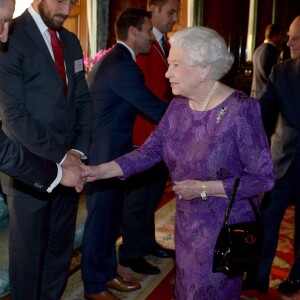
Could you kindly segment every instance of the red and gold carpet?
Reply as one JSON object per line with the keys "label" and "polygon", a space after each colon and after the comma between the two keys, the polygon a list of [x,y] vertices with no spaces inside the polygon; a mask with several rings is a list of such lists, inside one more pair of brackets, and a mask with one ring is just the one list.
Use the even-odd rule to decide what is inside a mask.
{"label": "red and gold carpet", "polygon": [[281,225],[279,242],[275,259],[272,266],[271,275],[270,288],[267,294],[263,294],[253,291],[242,292],[243,296],[242,299],[261,300],[300,300],[300,292],[292,295],[284,295],[280,294],[277,290],[278,285],[282,281],[287,277],[289,273],[290,267],[293,261],[293,249],[294,227],[294,206],[290,205],[287,210],[283,221]]}

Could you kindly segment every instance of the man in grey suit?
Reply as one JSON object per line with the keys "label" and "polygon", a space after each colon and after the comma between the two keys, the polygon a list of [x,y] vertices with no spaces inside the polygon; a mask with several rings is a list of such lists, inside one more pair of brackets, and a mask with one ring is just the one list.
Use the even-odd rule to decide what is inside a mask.
{"label": "man in grey suit", "polygon": [[262,96],[260,100],[263,121],[268,135],[271,139],[271,150],[275,173],[275,185],[272,191],[264,196],[261,206],[261,216],[265,231],[265,235],[262,256],[262,261],[257,275],[252,278],[248,277],[243,285],[249,290],[252,282],[252,288],[259,290],[262,292],[267,292],[269,285],[269,279],[273,260],[275,256],[278,243],[280,226],[293,191],[295,196],[295,220],[294,253],[295,258],[289,274],[288,278],[279,285],[278,290],[284,293],[292,293],[297,292],[300,288],[300,119],[299,115],[300,109],[300,15],[291,24],[289,30],[289,38],[287,44],[290,49],[292,58],[274,66],[269,78],[266,91]]}
{"label": "man in grey suit", "polygon": [[[64,166],[74,164],[79,167],[88,150],[91,128],[91,103],[84,72],[82,51],[78,40],[75,35],[63,28],[63,24],[76,1],[35,0],[29,8],[14,22],[7,49],[0,54],[0,107],[4,125],[3,129],[8,136],[35,154]],[[26,299],[59,299],[67,279],[74,238],[78,197],[73,189],[58,187],[50,194],[40,193],[18,181],[9,179],[5,191],[8,196],[8,201],[11,225],[10,254],[10,276],[11,296],[13,300]],[[61,44],[63,64],[60,70],[56,67],[57,58],[51,34],[47,29],[53,29],[57,44]],[[63,69],[65,77],[60,74]]]}
{"label": "man in grey suit", "polygon": [[259,46],[254,52],[253,57],[253,75],[251,91],[251,97],[259,99],[265,90],[267,85],[267,81],[273,66],[278,63],[280,53],[279,49],[283,38],[283,28],[278,24],[271,24],[266,27],[265,32],[265,39],[264,43]]}

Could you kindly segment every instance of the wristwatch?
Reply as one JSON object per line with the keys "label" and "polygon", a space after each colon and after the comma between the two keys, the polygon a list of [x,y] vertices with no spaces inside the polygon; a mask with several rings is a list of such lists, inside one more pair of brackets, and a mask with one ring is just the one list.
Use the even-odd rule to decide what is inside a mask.
{"label": "wristwatch", "polygon": [[205,201],[207,198],[206,189],[205,182],[203,182],[203,184],[201,186],[201,194],[200,192],[201,199]]}

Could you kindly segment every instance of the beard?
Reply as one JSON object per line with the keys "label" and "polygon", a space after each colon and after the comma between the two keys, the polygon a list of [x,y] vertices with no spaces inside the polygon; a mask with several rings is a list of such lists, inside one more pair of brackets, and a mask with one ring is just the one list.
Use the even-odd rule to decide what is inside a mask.
{"label": "beard", "polygon": [[[64,21],[68,16],[63,14],[59,14],[51,15],[51,13],[49,9],[45,0],[42,0],[38,5],[38,10],[41,17],[46,26],[54,30],[58,30],[62,29]],[[61,21],[60,22],[55,20],[55,17],[59,17]]]}

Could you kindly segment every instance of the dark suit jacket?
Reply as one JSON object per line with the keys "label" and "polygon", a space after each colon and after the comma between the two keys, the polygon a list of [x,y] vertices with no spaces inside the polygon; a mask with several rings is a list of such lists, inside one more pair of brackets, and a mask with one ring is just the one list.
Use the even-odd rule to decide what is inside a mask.
{"label": "dark suit jacket", "polygon": [[57,176],[57,167],[55,163],[45,159],[40,158],[32,154],[28,151],[24,149],[14,142],[7,138],[3,131],[0,128],[0,171],[13,177],[27,184],[32,186],[38,190],[45,192]]}
{"label": "dark suit jacket", "polygon": [[282,177],[287,170],[295,156],[300,154],[300,119],[299,115],[300,109],[300,60],[292,60],[290,59],[274,66],[269,79],[266,92],[263,95],[260,100],[263,120],[269,138],[274,132],[276,133],[272,136],[271,151],[274,164],[275,175],[277,179]]}
{"label": "dark suit jacket", "polygon": [[7,51],[0,52],[0,111],[3,121],[3,129],[8,136],[25,147],[31,152],[40,156],[56,162],[61,162],[67,151],[73,148],[87,154],[91,132],[91,103],[83,66],[83,56],[79,41],[75,35],[63,28],[59,33],[65,56],[65,61],[68,84],[67,96],[65,98],[63,83],[45,42],[35,22],[27,10],[15,20],[10,37]]}
{"label": "dark suit jacket", "polygon": [[134,121],[139,110],[158,123],[168,106],[161,101],[151,92],[145,87],[143,75],[136,63],[133,59],[130,52],[124,45],[117,43],[112,50],[103,57],[93,68],[88,77],[88,82],[93,102],[93,135],[89,158],[89,162],[93,164],[110,161],[132,150],[132,136]]}
{"label": "dark suit jacket", "polygon": [[253,75],[251,91],[251,97],[259,99],[262,95],[266,89],[268,79],[271,72],[273,66],[278,63],[279,51],[276,47],[268,43],[264,43],[258,47],[255,51],[253,55]]}

